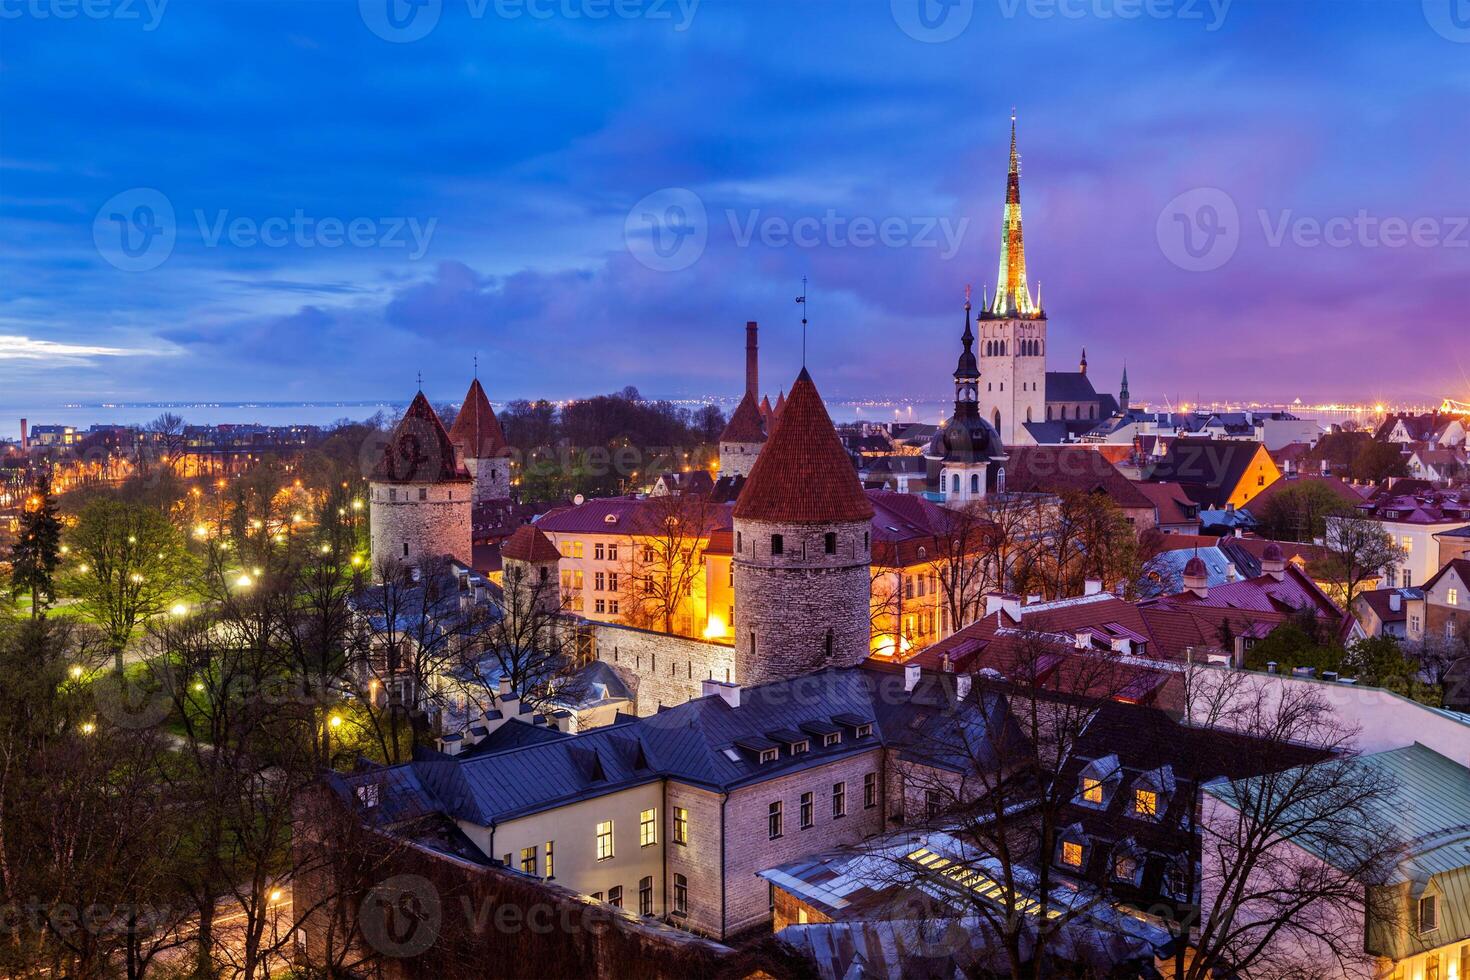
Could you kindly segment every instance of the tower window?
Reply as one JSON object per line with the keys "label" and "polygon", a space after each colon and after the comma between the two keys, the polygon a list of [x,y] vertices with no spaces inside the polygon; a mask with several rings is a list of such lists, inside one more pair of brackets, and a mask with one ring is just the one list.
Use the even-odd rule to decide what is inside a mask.
{"label": "tower window", "polygon": [[409,546],[407,542],[403,542],[403,556],[407,557],[409,553]]}
{"label": "tower window", "polygon": [[960,493],[960,475],[957,473],[952,476],[952,492],[956,493]]}
{"label": "tower window", "polygon": [[780,555],[784,554],[784,539],[782,534],[771,534],[771,555]]}
{"label": "tower window", "polygon": [[831,555],[836,554],[837,548],[837,535],[833,532],[827,532],[824,536],[824,550],[826,554]]}
{"label": "tower window", "polygon": [[972,474],[970,481],[970,492],[977,495],[980,491],[979,474]]}

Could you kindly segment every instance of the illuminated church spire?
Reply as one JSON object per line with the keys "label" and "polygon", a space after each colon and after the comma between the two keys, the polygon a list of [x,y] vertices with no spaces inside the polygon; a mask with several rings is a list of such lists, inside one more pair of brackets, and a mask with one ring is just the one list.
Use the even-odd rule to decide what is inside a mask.
{"label": "illuminated church spire", "polygon": [[1019,187],[1019,159],[1016,136],[1016,116],[1013,109],[1011,120],[1011,141],[1006,201],[1004,210],[997,289],[990,311],[994,317],[1032,317],[1038,312],[1027,287]]}

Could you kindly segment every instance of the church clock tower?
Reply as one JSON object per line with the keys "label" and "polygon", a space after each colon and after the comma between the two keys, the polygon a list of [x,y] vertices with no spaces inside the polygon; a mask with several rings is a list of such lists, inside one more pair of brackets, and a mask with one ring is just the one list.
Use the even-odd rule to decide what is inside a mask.
{"label": "church clock tower", "polygon": [[1024,428],[1025,422],[1045,422],[1046,384],[1045,356],[1047,319],[1038,296],[1034,301],[1027,283],[1019,186],[1019,159],[1016,136],[1016,122],[1014,112],[1011,119],[1011,141],[1006,200],[1004,208],[996,296],[979,312],[977,344],[982,378],[976,392],[980,414],[998,431],[1005,445],[1030,444],[1034,442]]}

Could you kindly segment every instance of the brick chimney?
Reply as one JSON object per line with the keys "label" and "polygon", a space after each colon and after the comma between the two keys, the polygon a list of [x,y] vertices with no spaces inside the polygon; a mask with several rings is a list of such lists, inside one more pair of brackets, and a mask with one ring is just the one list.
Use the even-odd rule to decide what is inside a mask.
{"label": "brick chimney", "polygon": [[746,328],[746,392],[751,395],[752,399],[758,402],[760,397],[759,390],[758,367],[758,326],[756,321],[747,321]]}
{"label": "brick chimney", "polygon": [[20,418],[20,441],[22,453],[28,453],[29,447],[29,439],[28,420],[25,418]]}

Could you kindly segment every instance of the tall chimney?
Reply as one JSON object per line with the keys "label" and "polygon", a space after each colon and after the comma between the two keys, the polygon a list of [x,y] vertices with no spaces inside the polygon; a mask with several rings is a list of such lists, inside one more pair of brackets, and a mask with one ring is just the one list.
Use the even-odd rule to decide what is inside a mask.
{"label": "tall chimney", "polygon": [[20,440],[22,453],[28,453],[29,448],[28,433],[28,420],[25,418],[20,418]]}
{"label": "tall chimney", "polygon": [[747,321],[746,328],[746,391],[757,403],[760,399],[758,372],[758,343],[757,338],[758,326],[756,321]]}

